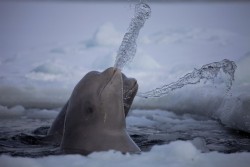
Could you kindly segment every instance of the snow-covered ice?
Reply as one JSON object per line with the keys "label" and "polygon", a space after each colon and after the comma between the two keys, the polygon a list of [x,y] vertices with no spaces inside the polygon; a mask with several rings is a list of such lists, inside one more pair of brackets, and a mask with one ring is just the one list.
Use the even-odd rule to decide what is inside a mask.
{"label": "snow-covered ice", "polygon": [[[133,110],[127,121],[129,130],[134,126],[154,127],[164,122],[181,123],[172,130],[181,129],[190,122],[195,125],[196,121],[191,118],[170,119],[172,114],[166,110],[181,114],[197,114],[218,120],[227,126],[248,132],[250,131],[250,82],[249,77],[250,51],[249,47],[250,39],[250,25],[249,21],[250,13],[250,3],[246,2],[236,3],[153,3],[149,2],[152,12],[151,16],[141,31],[137,43],[137,52],[133,61],[124,68],[123,72],[130,77],[135,77],[138,81],[140,92],[144,92],[177,80],[195,68],[199,69],[202,65],[227,59],[235,61],[237,68],[231,94],[225,95],[225,86],[218,81],[214,84],[209,82],[185,87],[173,92],[166,97],[146,99],[136,98],[133,105],[133,109],[148,109],[146,110]],[[37,120],[36,125],[45,125],[52,121],[68,98],[75,84],[88,72],[94,70],[102,71],[114,64],[118,49],[133,13],[133,3],[93,3],[69,2],[65,3],[57,2],[34,2],[0,1],[0,108],[1,128],[7,120],[6,125],[11,126],[10,120]],[[136,166],[140,165],[151,166],[249,166],[249,152],[227,154],[216,152],[204,152],[204,147],[197,147],[202,141],[198,139],[198,142],[190,141],[176,141],[159,146],[154,146],[151,151],[136,155],[123,154],[112,151],[92,154],[87,157],[78,155],[50,156],[38,158],[11,157],[7,155],[1,155],[0,160],[2,166],[118,166]],[[150,117],[149,111],[155,113]],[[215,120],[209,120],[208,125]],[[165,110],[160,113],[159,109]]]}

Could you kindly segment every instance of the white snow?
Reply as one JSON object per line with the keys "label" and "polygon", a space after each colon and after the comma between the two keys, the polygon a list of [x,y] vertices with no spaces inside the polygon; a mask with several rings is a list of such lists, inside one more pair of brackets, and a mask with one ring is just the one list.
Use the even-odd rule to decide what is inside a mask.
{"label": "white snow", "polygon": [[39,167],[52,167],[57,166],[66,167],[70,166],[74,167],[83,166],[91,166],[100,167],[107,166],[111,167],[122,166],[141,166],[150,167],[154,166],[159,167],[167,166],[176,167],[192,167],[197,166],[212,167],[216,166],[225,167],[233,167],[237,166],[244,167],[248,167],[250,162],[249,155],[250,157],[250,153],[242,153],[226,154],[215,152],[206,153],[202,153],[198,150],[189,142],[180,141],[176,141],[166,145],[158,146],[154,146],[150,152],[144,152],[138,155],[122,154],[119,152],[110,151],[93,153],[86,157],[79,155],[71,155],[51,156],[39,158],[28,158],[12,157],[4,155],[0,156],[0,160],[1,164],[5,167],[15,167],[13,166],[24,167],[30,166]]}

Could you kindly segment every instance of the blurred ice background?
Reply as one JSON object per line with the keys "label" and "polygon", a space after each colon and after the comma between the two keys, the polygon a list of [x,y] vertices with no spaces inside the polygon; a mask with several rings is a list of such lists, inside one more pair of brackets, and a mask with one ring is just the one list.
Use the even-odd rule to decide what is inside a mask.
{"label": "blurred ice background", "polygon": [[[1,127],[4,127],[4,120],[12,118],[51,119],[55,117],[58,109],[65,103],[76,83],[88,72],[94,70],[102,71],[114,64],[116,55],[123,36],[134,13],[134,6],[136,1],[66,1],[54,0],[56,1],[29,0],[25,1],[0,1],[0,109]],[[153,13],[140,32],[137,44],[137,53],[132,63],[125,67],[123,71],[127,76],[137,78],[140,92],[144,92],[177,80],[195,68],[199,69],[202,65],[226,59],[235,61],[237,68],[231,93],[226,94],[226,85],[219,80],[214,83],[202,83],[185,87],[163,97],[147,99],[136,98],[133,105],[133,111],[128,120],[128,125],[133,126],[134,121],[145,126],[149,123],[146,115],[139,111],[152,111],[152,115],[159,115],[154,110],[165,110],[180,114],[197,114],[218,120],[229,127],[250,133],[250,76],[249,72],[250,58],[250,3],[246,1],[208,1],[197,0],[191,1],[153,1],[147,0]],[[1,161],[7,166],[13,166],[18,164],[44,166],[67,166],[66,162],[75,162],[74,166],[106,164],[106,166],[116,165],[126,161],[133,166],[140,164],[164,166],[168,164],[172,166],[207,166],[239,166],[233,159],[238,157],[240,166],[249,166],[249,153],[224,154],[215,152],[203,153],[189,142],[177,141],[167,145],[153,147],[152,151],[137,155],[124,155],[112,152],[102,153],[95,153],[88,157],[74,156],[52,156],[38,159],[20,158],[13,158],[5,155],[0,157]],[[164,118],[164,111],[160,114]]]}

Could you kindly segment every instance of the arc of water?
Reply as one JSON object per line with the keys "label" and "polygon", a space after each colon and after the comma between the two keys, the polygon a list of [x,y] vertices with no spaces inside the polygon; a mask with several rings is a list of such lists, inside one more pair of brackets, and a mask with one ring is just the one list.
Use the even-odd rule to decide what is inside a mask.
{"label": "arc of water", "polygon": [[225,82],[226,83],[227,91],[231,90],[232,83],[234,79],[234,74],[237,67],[235,63],[235,62],[225,59],[219,62],[216,62],[204,65],[199,69],[195,69],[190,73],[189,73],[182,77],[178,80],[169,84],[163,86],[144,93],[138,93],[137,96],[140,97],[144,98],[159,97],[166,95],[171,92],[175,90],[184,87],[185,85],[196,84],[198,83],[203,79],[207,80],[211,80],[215,79],[220,71],[224,72],[227,76],[229,76]]}

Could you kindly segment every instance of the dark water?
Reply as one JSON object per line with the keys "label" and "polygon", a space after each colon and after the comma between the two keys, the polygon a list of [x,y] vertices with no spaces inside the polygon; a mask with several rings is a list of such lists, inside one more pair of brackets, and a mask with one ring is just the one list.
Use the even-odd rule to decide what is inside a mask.
{"label": "dark water", "polygon": [[47,141],[46,134],[52,121],[45,120],[29,119],[3,119],[1,120],[0,131],[0,154],[6,154],[14,156],[37,157],[49,155],[54,155],[59,153],[59,151],[58,146],[54,145],[51,145],[51,143]]}
{"label": "dark water", "polygon": [[250,134],[240,131],[224,127],[221,125],[215,129],[211,129],[202,127],[195,127],[190,131],[181,130],[179,131],[173,131],[154,129],[155,128],[150,129],[141,127],[138,127],[134,129],[130,129],[130,134],[133,139],[143,151],[149,151],[152,146],[156,145],[167,144],[173,141],[180,140],[187,141],[191,141],[199,149],[203,152],[216,151],[225,153],[246,152],[250,152]]}
{"label": "dark water", "polygon": [[202,116],[193,115],[187,114],[181,115],[177,115],[171,112],[163,111],[158,110],[158,111],[143,111],[137,110],[139,111],[132,111],[132,117],[144,117],[148,120],[155,121],[156,124],[143,125],[143,123],[140,125],[128,125],[128,130],[130,134],[134,140],[139,146],[143,151],[148,151],[153,145],[158,144],[167,144],[173,141],[180,140],[186,141],[190,141],[199,149],[203,152],[216,151],[225,153],[246,152],[250,152],[250,134],[242,131],[236,130],[226,127],[218,121]]}
{"label": "dark water", "polygon": [[[186,116],[181,116],[175,115],[174,118],[163,115],[157,115],[158,113],[151,112],[151,116],[141,115],[144,111],[139,112],[139,116],[134,110],[131,115],[127,119],[144,117],[150,121],[154,121],[158,122],[154,125],[150,125],[145,122],[145,126],[143,120],[141,125],[131,123],[128,121],[127,129],[132,138],[143,151],[150,151],[152,146],[170,143],[172,141],[181,140],[186,141],[188,140],[193,142],[196,147],[204,152],[217,151],[226,153],[243,152],[250,152],[250,134],[235,130],[225,127],[217,121],[202,117],[192,115]],[[16,118],[14,119],[1,119],[0,130],[0,154],[7,154],[13,156],[37,157],[60,154],[58,145],[52,145],[46,137],[46,134],[53,119],[36,119]],[[159,118],[165,119],[167,120],[159,120]]]}

